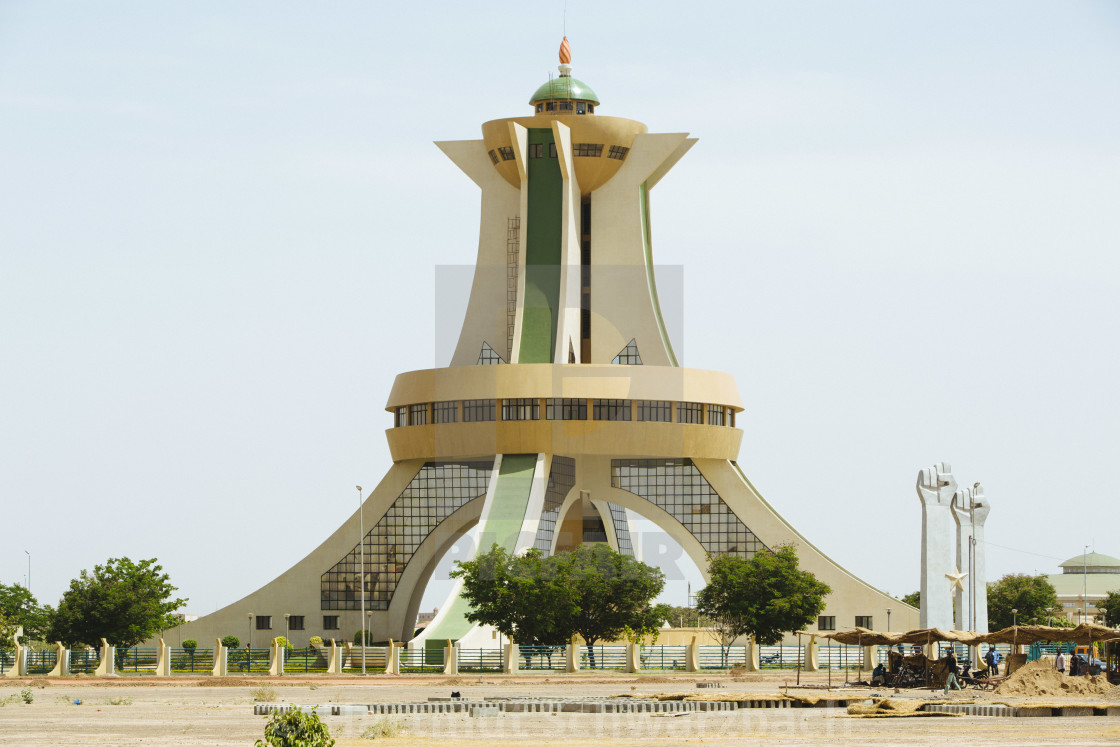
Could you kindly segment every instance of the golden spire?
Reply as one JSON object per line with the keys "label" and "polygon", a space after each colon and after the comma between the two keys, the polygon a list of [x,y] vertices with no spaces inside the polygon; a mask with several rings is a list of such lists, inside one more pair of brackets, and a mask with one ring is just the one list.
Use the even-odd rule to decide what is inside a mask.
{"label": "golden spire", "polygon": [[562,65],[571,65],[571,50],[569,42],[566,36],[564,36],[559,49],[559,60]]}

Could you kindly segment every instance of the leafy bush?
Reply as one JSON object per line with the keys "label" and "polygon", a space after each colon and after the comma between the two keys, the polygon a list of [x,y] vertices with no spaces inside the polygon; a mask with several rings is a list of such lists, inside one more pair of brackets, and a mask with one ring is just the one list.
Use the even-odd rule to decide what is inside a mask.
{"label": "leafy bush", "polygon": [[334,747],[335,741],[330,735],[328,727],[319,718],[314,707],[308,714],[295,707],[284,714],[274,710],[264,728],[264,741],[256,740],[255,747],[264,747],[269,744],[273,747]]}
{"label": "leafy bush", "polygon": [[190,651],[194,651],[198,646],[198,642],[194,639],[187,639],[182,642],[181,647],[186,650]]}
{"label": "leafy bush", "polygon": [[221,644],[228,649],[238,649],[240,645],[240,641],[238,637],[233,635],[227,635],[221,639]]}
{"label": "leafy bush", "polygon": [[275,640],[278,645],[282,648],[287,649],[293,649],[294,647],[288,640],[285,636],[277,636]]}
{"label": "leafy bush", "polygon": [[20,698],[21,698],[25,704],[31,704],[34,700],[34,695],[33,691],[30,687],[26,687],[19,692]]}
{"label": "leafy bush", "polygon": [[[355,645],[361,645],[362,631],[356,631],[353,637],[353,641]],[[374,644],[374,640],[371,631],[366,630],[366,645],[369,646]]]}
{"label": "leafy bush", "polygon": [[319,647],[323,645],[323,641],[322,637],[318,636],[312,636],[309,640],[309,644],[313,646]]}

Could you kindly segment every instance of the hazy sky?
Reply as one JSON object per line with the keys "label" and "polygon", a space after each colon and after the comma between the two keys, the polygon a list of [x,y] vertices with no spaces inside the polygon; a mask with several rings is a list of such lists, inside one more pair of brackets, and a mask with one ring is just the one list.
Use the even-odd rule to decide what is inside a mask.
{"label": "hazy sky", "polygon": [[[388,468],[386,397],[396,373],[446,363],[451,352],[433,346],[436,307],[457,322],[462,309],[435,294],[437,267],[472,264],[477,250],[479,192],[431,142],[478,138],[485,120],[529,113],[528,97],[555,69],[564,3],[5,2],[0,12],[0,582],[23,582],[32,553],[32,592],[52,605],[78,571],[115,556],[159,557],[196,615],[224,605],[265,584],[316,546],[357,508],[356,484],[373,488]],[[655,132],[690,132],[701,140],[653,192],[655,259],[684,267],[684,365],[733,372],[746,406],[741,466],[769,501],[824,552],[874,585],[899,596],[918,588],[920,510],[913,483],[919,468],[948,459],[963,485],[982,481],[993,506],[987,527],[989,574],[1049,572],[1087,545],[1117,556],[1115,482],[1120,433],[1120,4],[1113,2],[569,2],[566,15],[575,71],[603,100],[599,113],[642,120]],[[670,585],[669,601],[684,601],[684,581]],[[688,561],[669,575],[697,579]]]}

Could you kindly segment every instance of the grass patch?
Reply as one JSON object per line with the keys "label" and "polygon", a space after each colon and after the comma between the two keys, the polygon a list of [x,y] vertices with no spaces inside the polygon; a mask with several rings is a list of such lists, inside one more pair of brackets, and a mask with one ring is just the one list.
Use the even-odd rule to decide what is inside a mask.
{"label": "grass patch", "polygon": [[115,697],[109,697],[106,701],[106,705],[117,706],[128,706],[133,704],[133,699],[125,696],[117,696]]}
{"label": "grass patch", "polygon": [[272,687],[265,685],[261,685],[250,689],[249,693],[253,700],[259,702],[271,702],[276,700],[276,692]]}
{"label": "grass patch", "polygon": [[397,736],[403,731],[403,724],[398,720],[387,716],[383,716],[377,720],[363,731],[360,736],[364,739],[391,738]]}

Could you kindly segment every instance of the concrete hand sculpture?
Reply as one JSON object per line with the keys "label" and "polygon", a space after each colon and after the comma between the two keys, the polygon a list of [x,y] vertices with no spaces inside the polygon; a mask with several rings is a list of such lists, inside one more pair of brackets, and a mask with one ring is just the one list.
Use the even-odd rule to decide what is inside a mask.
{"label": "concrete hand sculpture", "polygon": [[921,547],[922,551],[920,592],[921,596],[920,625],[924,627],[936,627],[948,629],[953,627],[953,606],[950,588],[945,582],[949,574],[959,572],[955,567],[956,548],[952,505],[954,496],[957,491],[957,484],[948,462],[942,462],[920,471],[917,480],[916,489],[923,506]]}
{"label": "concrete hand sculpture", "polygon": [[987,611],[984,548],[984,525],[990,510],[990,505],[980,484],[976,483],[972,488],[960,488],[954,496],[952,510],[957,526],[956,561],[958,570],[970,576],[967,588],[954,589],[955,628],[987,633]]}
{"label": "concrete hand sculpture", "polygon": [[919,472],[916,486],[919,497],[923,504],[950,507],[957,489],[957,482],[952,474],[950,464],[946,462],[941,462]]}

